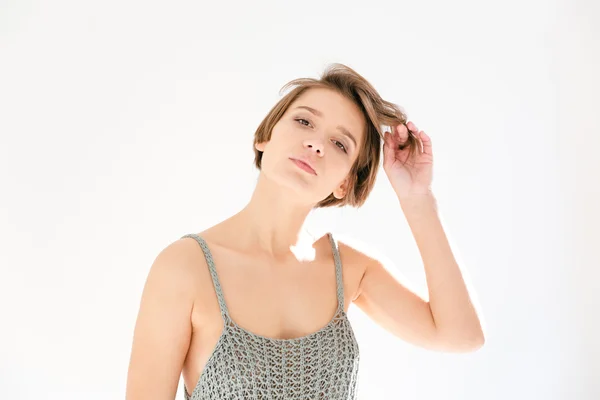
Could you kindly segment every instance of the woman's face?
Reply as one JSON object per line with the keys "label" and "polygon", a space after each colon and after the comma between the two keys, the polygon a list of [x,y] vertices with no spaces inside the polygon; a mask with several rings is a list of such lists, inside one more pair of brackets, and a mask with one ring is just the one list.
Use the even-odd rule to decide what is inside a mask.
{"label": "woman's face", "polygon": [[343,96],[332,90],[321,88],[313,88],[306,91],[294,101],[274,127],[269,141],[256,144],[256,148],[263,152],[261,164],[261,173],[274,182],[295,192],[300,201],[315,204],[332,194],[339,198],[343,197],[348,189],[346,185],[347,176],[357,157],[364,141],[365,119],[358,106]]}

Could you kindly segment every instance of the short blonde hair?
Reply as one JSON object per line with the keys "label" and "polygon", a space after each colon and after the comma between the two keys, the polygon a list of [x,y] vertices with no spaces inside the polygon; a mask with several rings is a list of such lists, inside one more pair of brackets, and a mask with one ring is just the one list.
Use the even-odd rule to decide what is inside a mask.
{"label": "short blonde hair", "polygon": [[[407,122],[406,114],[398,106],[383,99],[368,81],[348,66],[337,63],[329,65],[319,79],[309,78],[298,78],[287,83],[280,89],[280,94],[291,89],[269,112],[256,130],[254,138],[254,145],[269,141],[274,126],[282,117],[292,103],[305,91],[312,88],[325,88],[334,90],[347,98],[357,105],[363,114],[366,122],[365,137],[357,159],[349,172],[348,192],[342,199],[338,199],[331,194],[326,198],[318,203],[314,208],[349,205],[355,207],[359,207],[363,205],[374,186],[379,166],[384,127],[393,127]],[[410,135],[406,147],[410,147],[410,155],[417,151],[418,142],[414,135]],[[262,152],[254,147],[255,155],[255,167],[261,169]]]}

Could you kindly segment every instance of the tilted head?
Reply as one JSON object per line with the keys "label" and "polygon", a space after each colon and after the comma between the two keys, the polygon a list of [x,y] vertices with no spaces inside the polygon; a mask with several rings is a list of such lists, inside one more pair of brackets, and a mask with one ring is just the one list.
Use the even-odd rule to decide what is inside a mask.
{"label": "tilted head", "polygon": [[[270,111],[256,130],[254,139],[255,165],[266,176],[280,184],[296,191],[300,197],[315,204],[314,208],[347,205],[358,207],[363,205],[374,185],[379,167],[384,128],[406,123],[406,115],[398,106],[382,99],[370,83],[351,68],[341,64],[331,64],[319,79],[307,78],[295,79],[284,85],[280,92],[289,91]],[[416,151],[418,144],[413,136],[409,135],[410,152]],[[303,164],[309,164],[314,172]]]}

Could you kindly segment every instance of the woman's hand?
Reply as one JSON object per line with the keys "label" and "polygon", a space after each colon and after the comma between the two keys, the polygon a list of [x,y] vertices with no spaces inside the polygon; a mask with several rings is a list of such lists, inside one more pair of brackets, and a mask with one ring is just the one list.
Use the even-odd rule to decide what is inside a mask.
{"label": "woman's hand", "polygon": [[[399,199],[432,194],[431,193],[433,159],[431,139],[424,131],[419,131],[413,122],[409,122],[405,125],[401,124],[395,127],[392,133],[385,131],[383,153],[384,157],[383,166],[385,172],[399,198]],[[417,140],[419,146],[415,154],[410,155],[410,148],[403,148],[407,141],[410,135],[413,135]]]}

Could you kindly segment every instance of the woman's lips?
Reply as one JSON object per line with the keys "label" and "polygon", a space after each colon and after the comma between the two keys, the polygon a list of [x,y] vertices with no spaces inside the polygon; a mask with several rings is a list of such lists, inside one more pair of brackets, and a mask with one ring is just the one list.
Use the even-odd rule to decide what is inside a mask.
{"label": "woman's lips", "polygon": [[314,175],[317,175],[316,172],[311,166],[304,162],[296,159],[290,158],[297,166],[305,171]]}

